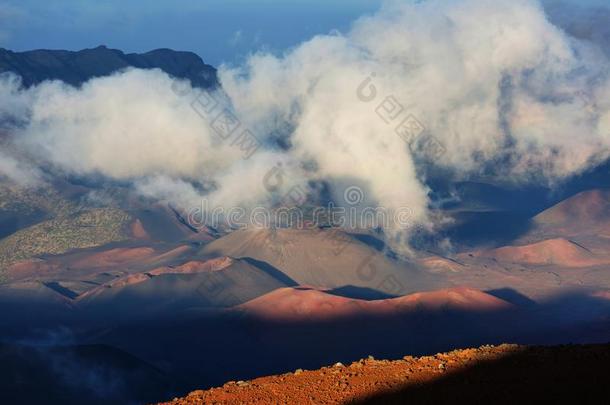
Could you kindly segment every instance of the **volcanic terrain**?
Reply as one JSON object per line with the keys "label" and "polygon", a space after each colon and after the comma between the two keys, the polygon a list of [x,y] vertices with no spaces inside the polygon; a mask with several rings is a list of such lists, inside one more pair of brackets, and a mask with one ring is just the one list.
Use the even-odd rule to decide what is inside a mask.
{"label": "volcanic terrain", "polygon": [[501,345],[459,350],[422,357],[405,356],[400,360],[377,360],[371,356],[345,365],[341,363],[315,370],[298,369],[293,372],[246,381],[230,381],[219,387],[203,391],[195,391],[182,398],[178,398],[162,403],[169,405],[212,404],[265,404],[272,403],[301,404],[421,404],[462,402],[478,403],[553,402],[595,403],[610,393],[609,380],[605,369],[610,358],[610,349],[609,345],[589,346],[536,347],[512,345]]}

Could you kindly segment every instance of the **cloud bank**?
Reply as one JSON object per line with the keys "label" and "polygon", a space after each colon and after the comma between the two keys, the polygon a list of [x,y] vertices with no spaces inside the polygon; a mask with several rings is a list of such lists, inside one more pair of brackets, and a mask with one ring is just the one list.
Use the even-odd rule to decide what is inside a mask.
{"label": "cloud bank", "polygon": [[29,117],[27,125],[15,140],[21,149],[29,151],[39,160],[47,160],[57,167],[70,173],[85,175],[99,174],[115,179],[123,180],[158,174],[194,179],[213,174],[229,166],[238,154],[219,142],[215,142],[206,123],[176,94],[171,89],[172,79],[161,71],[130,70],[113,76],[92,80],[78,90],[57,81],[44,83],[24,93],[30,101],[27,113]]}
{"label": "cloud bank", "polygon": [[[264,53],[254,54],[243,67],[221,67],[219,74],[227,104],[232,106],[242,124],[258,136],[265,147],[248,159],[213,132],[213,123],[193,111],[189,99],[172,91],[172,79],[162,72],[130,70],[110,77],[92,80],[78,90],[53,81],[22,92],[7,77],[0,81],[0,96],[13,100],[9,111],[27,122],[13,139],[17,148],[59,170],[80,175],[100,175],[123,181],[134,181],[143,194],[189,202],[204,195],[218,204],[247,205],[273,202],[263,178],[278,161],[287,169],[285,187],[324,182],[338,201],[347,184],[357,184],[366,191],[367,201],[392,209],[409,206],[415,223],[432,226],[426,174],[431,166],[442,168],[463,179],[484,174],[500,182],[556,182],[597,165],[610,157],[610,60],[597,44],[571,36],[550,22],[539,2],[526,0],[500,1],[481,0],[433,1],[417,3],[394,1],[384,6],[378,13],[358,19],[348,33],[317,36],[280,56]],[[433,139],[439,146],[434,154],[419,153],[418,141]],[[422,124],[418,129],[399,127],[404,122]]]}
{"label": "cloud bank", "polygon": [[[466,0],[449,2],[431,1],[419,3],[392,2],[376,14],[357,21],[349,33],[316,37],[280,57],[267,54],[255,54],[244,67],[220,69],[221,82],[242,116],[265,132],[270,121],[287,120],[294,128],[292,153],[302,159],[314,159],[318,165],[318,175],[325,179],[356,178],[367,183],[373,195],[384,205],[392,207],[404,205],[413,207],[416,221],[426,221],[428,200],[425,179],[417,175],[417,157],[394,131],[395,121],[389,125],[375,113],[386,96],[393,96],[426,127],[426,133],[437,138],[447,151],[441,158],[426,163],[446,168],[464,178],[492,170],[498,180],[553,182],[582,171],[607,159],[610,139],[608,60],[597,47],[569,36],[549,22],[540,4],[533,1],[502,1]],[[378,96],[371,102],[362,102],[356,95],[356,89],[372,71],[376,75],[372,82]]]}

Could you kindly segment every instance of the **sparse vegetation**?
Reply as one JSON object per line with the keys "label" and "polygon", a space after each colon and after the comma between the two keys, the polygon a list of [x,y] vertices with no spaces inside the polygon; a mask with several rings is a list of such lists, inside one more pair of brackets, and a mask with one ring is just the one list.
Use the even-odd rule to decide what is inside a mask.
{"label": "sparse vegetation", "polygon": [[49,186],[43,186],[39,188],[22,188],[12,184],[9,181],[0,182],[0,211],[14,212],[23,215],[29,215],[38,212],[42,212],[47,213],[51,216],[60,215],[67,215],[70,211],[74,212],[75,204],[62,197],[56,190]]}
{"label": "sparse vegetation", "polygon": [[128,236],[126,229],[132,218],[128,213],[117,209],[101,208],[81,212],[66,216],[59,216],[51,220],[45,221],[21,230],[5,238],[0,241],[0,272],[4,270],[11,264],[45,254],[61,254],[73,249],[94,247],[117,241],[125,240]]}

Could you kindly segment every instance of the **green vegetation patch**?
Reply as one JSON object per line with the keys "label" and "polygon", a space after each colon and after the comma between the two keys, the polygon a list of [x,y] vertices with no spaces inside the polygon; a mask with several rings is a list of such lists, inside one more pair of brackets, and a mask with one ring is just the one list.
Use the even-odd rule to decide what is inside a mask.
{"label": "green vegetation patch", "polygon": [[88,210],[67,216],[61,216],[48,220],[18,231],[0,241],[0,273],[10,265],[19,261],[30,259],[45,254],[61,254],[73,249],[88,248],[99,246],[128,239],[128,226],[133,220],[132,216],[121,210],[110,208],[101,208]]}

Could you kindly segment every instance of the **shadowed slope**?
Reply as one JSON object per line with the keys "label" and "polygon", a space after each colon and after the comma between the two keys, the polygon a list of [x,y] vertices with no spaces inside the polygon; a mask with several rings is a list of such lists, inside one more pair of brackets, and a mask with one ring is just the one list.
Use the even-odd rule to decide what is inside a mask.
{"label": "shadowed slope", "polygon": [[3,366],[0,372],[0,389],[2,400],[7,403],[88,404],[101,404],[110,402],[129,403],[141,403],[153,400],[159,396],[172,394],[171,382],[164,373],[143,361],[117,349],[102,345],[72,346],[29,346],[0,344],[0,361]]}
{"label": "shadowed slope", "polygon": [[[79,297],[78,304],[81,309],[106,318],[120,316],[121,318],[168,317],[173,313],[195,308],[213,308],[235,306],[279,288],[286,287],[284,283],[266,272],[243,261],[226,258],[205,262],[188,262],[181,266],[159,268],[149,272],[131,274],[100,286]],[[120,315],[116,314],[112,308],[120,308]]]}
{"label": "shadowed slope", "polygon": [[482,356],[479,351],[468,350],[437,356],[439,363],[444,365],[442,370],[428,372],[429,377],[422,383],[404,382],[388,385],[379,392],[348,402],[353,405],[376,404],[394,404],[451,403],[457,398],[464,403],[499,403],[503,404],[526,403],[598,403],[610,395],[610,379],[606,370],[610,357],[610,347],[606,345],[593,346],[527,347],[508,346],[483,350]]}

